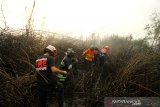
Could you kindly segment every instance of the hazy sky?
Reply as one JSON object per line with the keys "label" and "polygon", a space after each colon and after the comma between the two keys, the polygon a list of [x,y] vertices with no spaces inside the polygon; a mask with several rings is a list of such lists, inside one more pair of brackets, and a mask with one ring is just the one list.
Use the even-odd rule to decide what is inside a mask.
{"label": "hazy sky", "polygon": [[[160,0],[35,0],[36,2],[34,14],[34,23],[35,29],[46,30],[53,31],[51,32],[69,33],[86,35],[90,35],[91,33],[96,32],[100,34],[112,34],[112,33],[124,35],[131,34],[131,33],[140,36],[144,36],[144,30],[145,25],[149,23],[150,17],[151,14],[156,11],[160,11]],[[13,28],[24,28],[26,24],[26,20],[28,16],[34,0],[0,0],[1,5],[8,25]],[[2,12],[1,10],[0,19],[0,26],[3,27],[3,21]]]}

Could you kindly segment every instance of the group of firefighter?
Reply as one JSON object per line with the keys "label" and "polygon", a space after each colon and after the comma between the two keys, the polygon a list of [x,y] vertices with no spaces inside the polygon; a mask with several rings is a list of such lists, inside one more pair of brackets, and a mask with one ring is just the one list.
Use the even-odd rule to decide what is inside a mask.
{"label": "group of firefighter", "polygon": [[[75,52],[72,48],[68,48],[68,49],[65,53],[65,55],[61,62],[60,63],[60,64],[57,68],[56,63],[57,49],[53,46],[52,45],[48,45],[44,50],[44,54],[43,55],[38,57],[36,61],[36,67],[35,65],[36,70],[35,74],[36,78],[38,93],[38,107],[47,107],[47,99],[48,93],[52,90],[54,90],[58,92],[58,103],[59,107],[64,107],[64,83],[67,77],[69,71],[73,68],[73,64],[78,62],[78,60],[74,58]],[[109,56],[110,52],[109,46],[105,46],[100,49],[92,45],[90,47],[83,52],[82,53],[81,55],[85,62],[85,65],[87,65],[87,70],[89,70],[92,64],[98,64],[102,68],[106,60],[106,57]]]}

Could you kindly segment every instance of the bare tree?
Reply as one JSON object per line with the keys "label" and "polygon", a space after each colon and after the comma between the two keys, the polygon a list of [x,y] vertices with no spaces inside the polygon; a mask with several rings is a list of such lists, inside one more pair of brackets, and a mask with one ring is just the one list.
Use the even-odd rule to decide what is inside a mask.
{"label": "bare tree", "polygon": [[3,0],[1,3],[1,10],[2,18],[4,19],[2,19],[4,23],[4,28],[0,28],[3,30],[0,32],[6,31],[4,30],[8,29],[6,18],[4,14],[3,5],[3,4],[5,0]]}
{"label": "bare tree", "polygon": [[152,18],[152,22],[153,23],[146,25],[145,29],[147,32],[148,36],[153,42],[152,41],[152,46],[154,46],[159,49],[160,49],[160,13],[153,13]]}
{"label": "bare tree", "polygon": [[33,21],[32,17],[33,19],[33,14],[35,7],[35,0],[34,1],[32,7],[31,13],[30,13],[26,27],[26,33],[28,37],[29,34],[32,29],[33,26],[32,19]]}

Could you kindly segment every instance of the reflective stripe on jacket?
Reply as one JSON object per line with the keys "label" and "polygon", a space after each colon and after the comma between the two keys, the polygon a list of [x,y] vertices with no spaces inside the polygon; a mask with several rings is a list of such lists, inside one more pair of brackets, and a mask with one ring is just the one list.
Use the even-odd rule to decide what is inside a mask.
{"label": "reflective stripe on jacket", "polygon": [[66,78],[68,78],[62,75],[63,74],[58,74],[57,76],[60,82],[61,81],[65,81]]}

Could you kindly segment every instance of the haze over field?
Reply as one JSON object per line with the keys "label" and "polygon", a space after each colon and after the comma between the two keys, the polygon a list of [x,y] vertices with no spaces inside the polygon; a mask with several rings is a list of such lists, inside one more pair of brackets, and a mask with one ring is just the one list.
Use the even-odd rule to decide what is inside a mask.
{"label": "haze over field", "polygon": [[[145,35],[144,28],[146,24],[150,23],[150,15],[154,12],[160,11],[160,0],[35,0],[35,9],[33,15],[33,19],[34,29],[38,30],[42,30],[55,32],[60,33],[65,33],[76,36],[79,35],[87,36],[94,32],[98,33],[100,35],[109,34],[113,34],[127,35],[132,33],[139,38]],[[11,28],[16,28],[20,29],[25,28],[27,22],[27,18],[29,17],[33,4],[33,0],[0,0],[2,10],[0,15],[0,27],[4,28],[4,21],[3,14],[8,26]]]}
{"label": "haze over field", "polygon": [[[64,86],[64,97],[65,107],[101,107],[108,103],[110,106],[110,100],[109,96],[125,98],[132,97],[142,105],[147,102],[145,105],[158,107],[159,102],[152,102],[152,97],[160,99],[160,38],[160,0],[0,0],[0,84],[0,89],[4,89],[0,91],[0,107],[36,107],[38,106],[40,91],[47,92],[47,103],[49,107],[57,107],[58,101],[58,92],[62,92]],[[67,75],[61,77],[56,69],[57,68],[67,71]],[[147,100],[143,102],[140,97],[144,98],[149,97],[150,101]],[[61,80],[63,81],[59,89],[58,85]],[[122,103],[114,103],[118,106],[117,104],[122,105]],[[47,45],[53,45],[51,47]],[[56,91],[50,88],[56,89]],[[109,98],[108,102],[106,98]]]}

